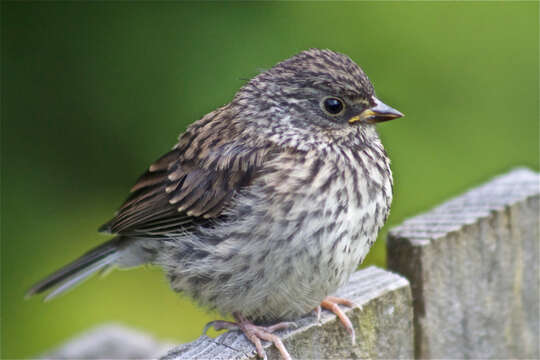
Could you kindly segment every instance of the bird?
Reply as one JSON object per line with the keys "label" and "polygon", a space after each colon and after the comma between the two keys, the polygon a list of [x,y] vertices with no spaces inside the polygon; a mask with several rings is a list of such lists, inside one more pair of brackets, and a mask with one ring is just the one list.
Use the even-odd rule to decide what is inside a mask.
{"label": "bird", "polygon": [[284,359],[292,358],[275,331],[294,326],[294,320],[322,307],[336,313],[354,341],[355,335],[353,326],[339,305],[354,306],[354,302],[329,295],[344,284],[366,256],[389,214],[393,193],[393,179],[389,159],[375,128],[378,123],[402,117],[402,113],[376,98],[373,85],[363,70],[347,55],[326,49],[307,49],[256,75],[242,86],[229,103],[209,113],[189,126],[172,149],[156,161],[142,174],[113,218],[98,230],[115,236],[32,286],[26,296],[49,292],[44,300],[50,300],[95,274],[114,268],[127,268],[147,264],[161,266],[173,290],[187,295],[202,306],[234,317],[235,321],[215,320],[205,327],[240,330],[252,342],[259,357],[266,358],[261,340],[271,341]]}

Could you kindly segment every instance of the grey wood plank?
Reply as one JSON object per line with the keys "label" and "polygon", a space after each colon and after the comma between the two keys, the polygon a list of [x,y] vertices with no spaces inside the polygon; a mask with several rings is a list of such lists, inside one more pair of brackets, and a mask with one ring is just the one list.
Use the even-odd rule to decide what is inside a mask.
{"label": "grey wood plank", "polygon": [[424,214],[412,218],[390,231],[387,243],[389,269],[403,275],[409,279],[413,293],[415,316],[415,346],[417,358],[540,358],[539,339],[540,270],[539,265],[539,209],[540,175],[527,169],[516,169],[445,203]]}

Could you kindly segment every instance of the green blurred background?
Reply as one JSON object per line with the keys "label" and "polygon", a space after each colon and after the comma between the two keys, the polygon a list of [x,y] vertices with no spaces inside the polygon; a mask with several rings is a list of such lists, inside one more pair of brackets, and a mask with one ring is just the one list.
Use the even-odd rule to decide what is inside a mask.
{"label": "green blurred background", "polygon": [[[1,266],[1,358],[31,357],[98,323],[117,321],[181,343],[198,338],[205,323],[217,317],[173,293],[159,270],[151,268],[114,272],[104,279],[93,279],[69,294],[44,305],[36,298],[24,302],[23,293],[32,283],[107,238],[96,233],[97,227],[110,218],[139,174],[155,159],[174,144],[178,134],[191,122],[228,101],[247,78],[304,49],[312,47],[328,48],[348,54],[363,67],[374,83],[379,98],[407,114],[405,118],[380,125],[380,133],[393,162],[396,187],[392,213],[386,229],[519,164],[539,170],[539,70],[538,3],[347,2],[343,3],[191,3],[65,2],[59,3],[1,2],[2,141]],[[385,265],[384,230],[365,264]]]}

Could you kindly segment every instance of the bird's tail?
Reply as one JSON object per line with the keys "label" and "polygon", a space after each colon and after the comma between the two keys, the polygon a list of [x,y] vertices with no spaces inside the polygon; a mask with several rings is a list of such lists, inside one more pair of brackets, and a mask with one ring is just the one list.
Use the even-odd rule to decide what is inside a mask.
{"label": "bird's tail", "polygon": [[121,254],[120,250],[124,247],[126,239],[120,237],[116,237],[106,242],[87,252],[77,259],[58,270],[37,283],[28,290],[26,294],[26,298],[50,290],[52,291],[45,297],[44,301],[50,300],[79,284],[100,270],[104,270],[115,263]]}

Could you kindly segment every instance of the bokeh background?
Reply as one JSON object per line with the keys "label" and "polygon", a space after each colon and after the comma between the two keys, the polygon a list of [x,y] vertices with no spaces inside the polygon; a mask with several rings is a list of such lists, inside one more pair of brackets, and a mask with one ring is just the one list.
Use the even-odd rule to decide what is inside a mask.
{"label": "bokeh background", "polygon": [[45,304],[36,298],[25,301],[22,295],[31,284],[107,238],[95,230],[111,216],[139,174],[158,156],[168,150],[189,123],[228,101],[247,78],[304,49],[312,47],[328,48],[348,54],[363,67],[374,83],[380,99],[407,114],[405,118],[380,125],[380,133],[393,162],[396,186],[391,218],[365,263],[385,266],[384,237],[388,228],[517,165],[539,170],[539,6],[537,2],[380,2],[178,3],[110,2],[1,2],[2,177],[1,182],[1,358],[33,357],[85,329],[104,322],[117,321],[181,343],[198,338],[205,323],[217,317],[170,291],[161,271],[151,268],[114,272],[103,279],[93,279],[65,296]]}

